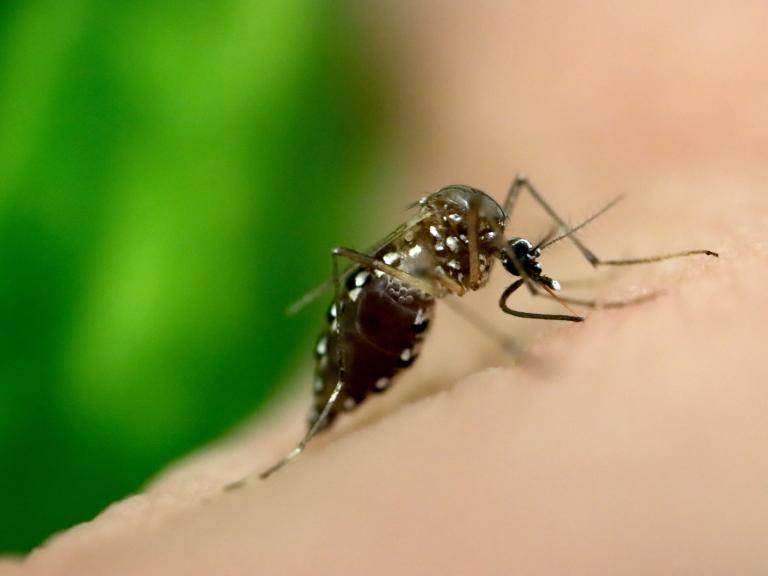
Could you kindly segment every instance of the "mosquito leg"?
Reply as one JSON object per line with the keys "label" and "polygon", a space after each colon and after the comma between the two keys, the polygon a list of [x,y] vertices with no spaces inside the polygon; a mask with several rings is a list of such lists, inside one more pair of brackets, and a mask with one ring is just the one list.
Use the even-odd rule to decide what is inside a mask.
{"label": "mosquito leg", "polygon": [[[337,362],[339,367],[337,383],[319,415],[314,421],[302,439],[294,449],[278,462],[260,474],[260,479],[266,479],[301,454],[307,445],[323,426],[339,395],[344,385],[344,361],[343,346],[338,346],[337,351]],[[338,258],[343,255],[338,247],[331,252],[332,270],[332,279],[335,297],[334,302],[337,318],[341,317],[342,312],[341,291],[338,262]],[[340,322],[338,318],[333,324],[336,338],[340,338]]]}
{"label": "mosquito leg", "polygon": [[565,315],[551,314],[533,313],[514,310],[508,307],[507,302],[509,298],[525,281],[521,278],[505,289],[500,298],[499,303],[500,308],[506,313],[517,317],[526,318],[548,320],[560,320],[565,321],[580,322],[584,320],[582,316]]}
{"label": "mosquito leg", "polygon": [[525,177],[517,175],[510,186],[505,200],[503,206],[504,215],[509,219],[514,208],[515,204],[520,192],[527,181]]}
{"label": "mosquito leg", "polygon": [[[551,218],[564,230],[571,229],[562,218],[539,193],[526,177],[518,174],[511,185],[510,196],[515,189],[519,190],[514,194],[518,194],[520,190],[525,189]],[[575,234],[572,233],[567,236],[575,245],[585,258],[594,266],[598,265],[599,260],[580,240]]]}
{"label": "mosquito leg", "polygon": [[471,289],[477,289],[480,279],[479,246],[478,229],[479,207],[478,198],[474,198],[469,208],[468,221],[468,229],[467,233],[468,239],[469,265],[469,281]]}
{"label": "mosquito leg", "polygon": [[[665,293],[662,291],[655,291],[646,294],[622,300],[610,301],[602,301],[564,297],[558,293],[557,299],[565,303],[578,305],[594,309],[615,309],[640,304],[654,299]],[[547,293],[536,291],[533,295],[551,298]]]}
{"label": "mosquito leg", "polygon": [[641,258],[605,260],[597,259],[593,262],[593,266],[617,266],[643,264],[657,262],[671,259],[696,255],[703,255],[719,257],[719,253],[709,250],[697,250],[699,249],[671,253]]}
{"label": "mosquito leg", "polygon": [[[565,222],[530,182],[525,176],[517,176],[513,182],[509,195],[515,198],[521,189],[525,188],[546,213],[565,230],[571,230],[562,237],[568,237],[582,254],[594,267],[603,266],[610,266],[631,265],[657,262],[674,258],[691,256],[696,254],[718,257],[716,252],[709,250],[691,250],[647,257],[643,258],[623,259],[603,260],[596,256],[573,232]],[[619,197],[588,220],[589,222],[615,204],[622,197]],[[550,244],[560,239],[558,238],[549,242]]]}
{"label": "mosquito leg", "polygon": [[275,464],[260,474],[261,479],[267,478],[301,454],[307,445],[320,429],[334,405],[344,385],[341,373],[338,381],[319,416],[296,447],[283,458]]}

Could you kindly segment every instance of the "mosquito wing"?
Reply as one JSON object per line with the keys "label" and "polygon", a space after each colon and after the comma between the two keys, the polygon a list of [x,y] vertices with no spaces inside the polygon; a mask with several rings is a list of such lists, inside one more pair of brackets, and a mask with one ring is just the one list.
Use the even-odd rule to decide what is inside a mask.
{"label": "mosquito wing", "polygon": [[[416,226],[428,215],[424,213],[420,213],[399,226],[385,237],[365,251],[365,255],[374,256],[383,248],[402,236],[408,231]],[[333,291],[334,287],[333,279],[331,278],[306,293],[300,298],[287,307],[286,312],[289,316],[296,314],[306,306],[324,293]],[[340,280],[343,284],[349,274],[357,266],[349,266],[340,273]]]}

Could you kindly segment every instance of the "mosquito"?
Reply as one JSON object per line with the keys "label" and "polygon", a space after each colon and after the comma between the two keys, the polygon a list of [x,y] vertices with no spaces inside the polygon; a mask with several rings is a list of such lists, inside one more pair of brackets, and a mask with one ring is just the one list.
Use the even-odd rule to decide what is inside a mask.
{"label": "mosquito", "polygon": [[[504,313],[521,318],[578,322],[585,320],[568,305],[591,307],[619,307],[645,300],[648,296],[608,303],[559,296],[560,283],[545,274],[538,260],[545,248],[567,238],[593,267],[636,265],[695,255],[719,256],[712,250],[692,250],[632,259],[602,260],[579,239],[576,233],[621,200],[621,195],[577,226],[569,227],[526,177],[518,176],[512,182],[503,205],[478,189],[463,185],[450,185],[424,197],[415,204],[416,214],[368,251],[362,252],[347,247],[336,247],[331,252],[332,280],[307,295],[288,310],[293,313],[325,290],[333,289],[335,297],[327,313],[327,326],[315,344],[314,401],[305,435],[291,452],[259,475],[265,479],[299,456],[317,434],[329,428],[341,413],[351,411],[373,395],[385,392],[399,373],[413,364],[428,330],[436,300],[450,295],[461,296],[486,286],[496,259],[515,279],[501,294],[499,306]],[[519,195],[527,192],[553,221],[553,231],[536,244],[522,237],[505,237],[505,229]],[[555,298],[570,314],[549,314],[520,311],[509,307],[508,300],[524,284],[533,295]],[[349,269],[340,273],[339,261],[343,258],[353,262]]]}

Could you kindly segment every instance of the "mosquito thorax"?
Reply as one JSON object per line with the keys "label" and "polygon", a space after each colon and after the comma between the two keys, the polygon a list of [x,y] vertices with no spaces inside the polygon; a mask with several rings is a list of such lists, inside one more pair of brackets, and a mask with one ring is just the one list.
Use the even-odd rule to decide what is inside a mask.
{"label": "mosquito thorax", "polygon": [[[488,282],[494,259],[503,236],[506,217],[503,210],[495,200],[480,190],[462,185],[451,185],[423,198],[420,203],[423,219],[421,228],[425,233],[436,268],[467,290],[475,290],[483,286]],[[470,280],[469,217],[471,210],[476,210],[477,218],[477,242],[480,274],[474,285]]]}
{"label": "mosquito thorax", "polygon": [[443,188],[421,199],[420,204],[437,213],[442,213],[452,210],[460,214],[464,217],[469,213],[471,205],[477,205],[478,215],[481,221],[493,222],[503,228],[506,218],[503,209],[493,198],[478,189],[463,185],[452,185]]}

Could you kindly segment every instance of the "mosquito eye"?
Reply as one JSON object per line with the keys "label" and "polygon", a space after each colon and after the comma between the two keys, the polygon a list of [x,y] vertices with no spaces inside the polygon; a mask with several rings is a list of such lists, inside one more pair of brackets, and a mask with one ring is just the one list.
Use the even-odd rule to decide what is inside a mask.
{"label": "mosquito eye", "polygon": [[517,239],[510,241],[509,246],[513,253],[515,257],[521,262],[528,258],[531,254],[533,248],[532,244],[528,241],[524,239]]}

